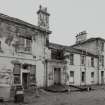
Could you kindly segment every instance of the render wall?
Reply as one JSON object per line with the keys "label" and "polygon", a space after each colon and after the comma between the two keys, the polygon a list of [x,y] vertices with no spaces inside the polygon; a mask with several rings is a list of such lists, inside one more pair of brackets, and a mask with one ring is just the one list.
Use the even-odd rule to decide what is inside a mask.
{"label": "render wall", "polygon": [[[14,66],[14,65],[10,63],[14,60],[18,60],[19,62],[23,64],[24,63],[35,65],[36,65],[36,74],[37,84],[38,86],[43,87],[45,84],[45,69],[44,65],[45,65],[43,62],[45,58],[45,54],[46,36],[48,34],[44,34],[43,32],[28,27],[24,25],[17,24],[17,23],[1,19],[0,20],[0,39],[1,43],[0,56],[0,69],[1,71],[3,67],[9,67],[10,65]],[[24,52],[20,53],[15,51],[15,46],[14,46],[17,40],[18,40],[18,36],[31,37],[32,39],[32,53],[28,53]],[[13,67],[11,69],[13,72]],[[22,81],[22,76],[21,78],[21,83]]]}
{"label": "render wall", "polygon": [[[87,56],[86,59],[86,66],[81,65],[80,62],[81,62],[80,59],[80,54],[74,54],[74,65],[70,65],[70,61],[68,57],[67,62],[67,70],[66,70],[69,76],[69,78],[67,82],[67,84],[80,85],[85,85],[96,84],[97,82],[97,60],[95,57],[94,62],[95,66],[93,67],[92,68],[90,62],[91,64],[91,57]],[[82,84],[81,77],[81,72],[85,72],[86,74],[86,81],[83,83]],[[74,71],[74,78],[71,78],[70,75],[70,71]],[[94,83],[91,77],[91,72],[94,72]]]}
{"label": "render wall", "polygon": [[[83,44],[74,46],[76,48],[80,48],[81,50],[81,48],[96,54],[100,57],[102,54],[104,57],[104,66],[102,66],[102,62],[99,61],[99,65],[98,62],[98,58],[97,61],[97,74],[96,72],[97,76],[97,80],[96,78],[97,82],[97,84],[102,84],[101,81],[101,71],[103,71],[104,73],[104,78],[105,78],[105,42],[102,40],[99,39],[91,42],[88,42]],[[101,42],[104,42],[104,51],[101,51]],[[104,83],[105,83],[105,79],[104,79]]]}

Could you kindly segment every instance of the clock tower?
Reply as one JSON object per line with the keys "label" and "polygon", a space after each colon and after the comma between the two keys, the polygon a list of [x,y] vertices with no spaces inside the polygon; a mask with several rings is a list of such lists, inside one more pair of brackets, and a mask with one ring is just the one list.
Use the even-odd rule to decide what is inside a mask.
{"label": "clock tower", "polygon": [[40,5],[38,12],[37,11],[38,17],[38,26],[47,30],[49,29],[49,18],[50,14],[47,12],[47,8],[43,7]]}

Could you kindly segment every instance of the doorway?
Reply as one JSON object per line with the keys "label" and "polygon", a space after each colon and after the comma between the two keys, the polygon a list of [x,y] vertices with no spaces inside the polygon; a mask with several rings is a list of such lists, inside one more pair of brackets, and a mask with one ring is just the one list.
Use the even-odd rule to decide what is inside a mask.
{"label": "doorway", "polygon": [[82,72],[81,77],[82,84],[83,83],[85,83],[85,72]]}
{"label": "doorway", "polygon": [[24,89],[27,89],[28,87],[28,77],[29,77],[28,73],[22,73],[22,84]]}
{"label": "doorway", "polygon": [[54,68],[54,84],[61,84],[61,68]]}
{"label": "doorway", "polygon": [[101,84],[104,84],[104,71],[101,71]]}

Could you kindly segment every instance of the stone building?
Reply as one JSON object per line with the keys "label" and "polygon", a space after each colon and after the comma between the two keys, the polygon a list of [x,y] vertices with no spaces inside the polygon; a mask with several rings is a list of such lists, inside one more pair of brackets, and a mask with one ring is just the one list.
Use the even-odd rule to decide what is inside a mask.
{"label": "stone building", "polygon": [[105,65],[104,67],[105,63],[104,60],[105,62],[105,56],[104,58],[105,54],[105,39],[98,37],[94,38],[86,39],[86,37],[85,37],[83,41],[81,41],[81,37],[84,36],[85,33],[85,36],[88,34],[86,32],[84,33],[80,34],[82,33],[79,34],[80,38],[80,42],[77,42],[76,40],[76,44],[75,44],[71,47],[78,49],[84,50],[89,52],[95,55],[97,55],[97,69],[96,67],[97,75],[97,84],[104,84],[105,82]]}
{"label": "stone building", "polygon": [[101,38],[93,38],[87,39],[87,33],[84,31],[80,33],[76,36],[76,42],[74,45],[70,46],[66,46],[53,43],[49,43],[49,34],[50,36],[51,32],[49,29],[49,18],[50,14],[47,12],[47,8],[43,8],[41,5],[37,13],[38,17],[38,25],[36,26],[23,21],[16,18],[10,17],[6,15],[2,14],[0,14],[0,84],[8,84],[13,85],[18,84],[22,84],[24,88],[28,88],[31,84],[35,83],[39,87],[47,87],[56,84],[63,84],[70,85],[68,84],[77,85],[83,85],[100,84],[104,84],[105,82],[105,74],[104,70],[105,70],[104,66],[105,52],[104,54],[105,48],[105,40]]}
{"label": "stone building", "polygon": [[82,31],[84,32],[80,32],[76,37],[76,42],[74,45],[70,46],[65,46],[57,44],[51,43],[49,45],[50,55],[50,59],[47,60],[47,69],[46,69],[48,73],[48,77],[47,82],[48,86],[56,84],[76,85],[89,85],[100,84],[104,84],[105,82],[105,74],[104,70],[105,70],[104,66],[105,64],[104,60],[105,52],[104,54],[105,45],[104,47],[105,41],[105,40],[101,38],[97,37],[98,38],[93,38],[87,39],[87,35],[86,31]]}
{"label": "stone building", "polygon": [[6,15],[2,14],[0,14],[0,75],[5,74],[8,72],[12,75],[11,76],[7,78],[10,78],[10,82],[6,77],[0,76],[0,84],[4,84],[8,81],[7,85],[8,84],[14,85],[17,84],[22,84],[24,88],[28,88],[29,87],[31,83],[37,83],[38,86],[42,87],[46,85],[46,78],[45,73],[46,75],[45,66],[45,61],[46,57],[45,55],[47,48],[48,41],[49,35],[52,32],[50,31],[49,30],[49,18],[50,14],[48,12],[47,14],[47,9],[40,6],[38,13],[37,11],[38,17],[38,25],[36,26],[23,21],[16,18],[10,17]]}

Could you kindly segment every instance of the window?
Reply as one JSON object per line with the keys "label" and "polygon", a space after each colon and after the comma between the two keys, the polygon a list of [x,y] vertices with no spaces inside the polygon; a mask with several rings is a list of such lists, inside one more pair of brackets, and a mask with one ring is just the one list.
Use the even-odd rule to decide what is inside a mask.
{"label": "window", "polygon": [[74,77],[74,71],[70,71],[70,77]]}
{"label": "window", "polygon": [[104,71],[101,71],[101,77],[104,77]]}
{"label": "window", "polygon": [[81,64],[84,65],[85,63],[85,58],[87,58],[83,55],[81,55]]}
{"label": "window", "polygon": [[101,51],[104,51],[104,42],[101,42]]}
{"label": "window", "polygon": [[69,81],[70,83],[74,83],[74,71],[70,71],[70,77]]}
{"label": "window", "polygon": [[84,82],[85,82],[85,72],[82,72],[81,81]]}
{"label": "window", "polygon": [[91,83],[94,83],[94,72],[91,72]]}
{"label": "window", "polygon": [[15,74],[18,75],[20,74],[21,66],[20,64],[14,64],[13,72],[14,76]]}
{"label": "window", "polygon": [[104,66],[104,56],[102,54],[102,66]]}
{"label": "window", "polygon": [[49,46],[49,38],[47,36],[46,41],[46,46]]}
{"label": "window", "polygon": [[31,52],[31,48],[32,40],[29,38],[22,37],[20,36],[17,43],[17,47],[16,51],[23,52]]}
{"label": "window", "polygon": [[102,54],[99,58],[99,61],[102,66],[104,66],[104,56]]}
{"label": "window", "polygon": [[91,72],[91,78],[94,78],[94,72]]}
{"label": "window", "polygon": [[20,75],[14,75],[14,84],[20,84]]}
{"label": "window", "polygon": [[20,82],[20,73],[21,65],[19,64],[15,64],[14,67],[13,71],[14,77],[14,84],[19,84]]}
{"label": "window", "polygon": [[91,66],[94,67],[94,59],[95,58],[91,57]]}
{"label": "window", "polygon": [[74,54],[70,54],[70,65],[73,65],[74,63]]}
{"label": "window", "polygon": [[26,39],[25,51],[31,51],[31,40],[30,39]]}

